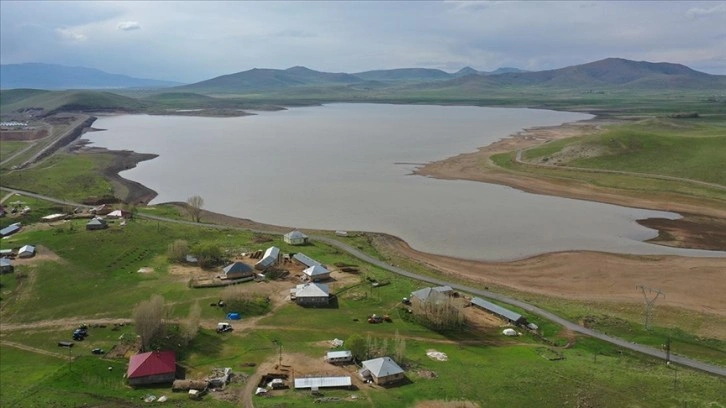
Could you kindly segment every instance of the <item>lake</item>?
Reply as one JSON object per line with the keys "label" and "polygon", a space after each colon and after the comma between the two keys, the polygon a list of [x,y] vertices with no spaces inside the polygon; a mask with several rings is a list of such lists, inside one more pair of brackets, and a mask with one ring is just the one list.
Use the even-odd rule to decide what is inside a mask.
{"label": "lake", "polygon": [[205,198],[205,209],[261,222],[300,228],[385,232],[405,239],[413,248],[426,252],[479,260],[512,260],[552,251],[585,250],[639,254],[676,254],[694,256],[725,256],[723,252],[676,249],[641,242],[657,235],[656,231],[638,225],[634,220],[653,217],[678,218],[677,214],[526,193],[504,186],[468,181],[439,180],[410,174],[418,165],[474,150],[528,127],[554,125],[591,118],[587,114],[515,108],[366,104],[330,104],[234,118],[128,115],[99,117],[93,126],[107,131],[85,134],[96,147],[160,154],[157,158],[122,173],[123,177],[140,182],[159,193],[153,203],[184,201],[194,194]]}

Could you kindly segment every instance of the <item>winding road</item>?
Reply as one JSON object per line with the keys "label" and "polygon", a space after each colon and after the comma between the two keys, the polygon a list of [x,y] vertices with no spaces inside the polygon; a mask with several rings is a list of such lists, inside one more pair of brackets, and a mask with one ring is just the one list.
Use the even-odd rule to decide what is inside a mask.
{"label": "winding road", "polygon": [[[626,349],[661,359],[666,360],[666,352],[655,348],[631,342],[584,327],[531,304],[497,293],[469,286],[462,285],[408,271],[381,261],[347,244],[331,238],[311,234],[310,238],[337,248],[361,260],[396,274],[436,285],[447,285],[459,291],[492,299],[515,306],[561,325],[571,331],[592,337]],[[719,376],[726,377],[726,367],[706,363],[685,357],[671,354],[670,362]],[[138,217],[162,222],[168,222],[209,228],[241,230],[264,234],[277,234],[277,231],[269,231],[215,224],[199,223],[188,221],[171,219],[163,217],[145,214],[137,214]],[[60,204],[75,206],[83,206],[79,204],[29,192],[1,187],[5,190]]]}

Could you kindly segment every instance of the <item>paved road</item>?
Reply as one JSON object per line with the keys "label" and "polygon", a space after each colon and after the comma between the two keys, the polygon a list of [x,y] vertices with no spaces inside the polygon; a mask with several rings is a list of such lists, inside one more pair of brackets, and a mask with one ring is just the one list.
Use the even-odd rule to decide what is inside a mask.
{"label": "paved road", "polygon": [[[322,242],[342,250],[363,261],[397,274],[436,285],[448,285],[456,290],[492,299],[515,306],[561,325],[571,331],[590,336],[626,349],[634,351],[665,360],[667,354],[662,350],[631,342],[584,327],[531,304],[497,293],[468,286],[451,283],[444,280],[419,274],[402,269],[379,260],[349,245],[332,238],[322,236],[310,235],[311,239]],[[680,356],[671,354],[671,362],[720,376],[726,377],[726,367],[719,366]],[[267,234],[278,234],[278,231],[268,231],[214,224],[199,223],[183,220],[177,220],[146,214],[137,214],[138,217],[152,220],[219,229],[235,229]],[[18,190],[13,190],[2,187],[3,189],[41,199],[66,205],[79,206],[79,204]]]}
{"label": "paved road", "polygon": [[726,190],[726,186],[719,184],[684,178],[663,175],[614,170],[565,166],[566,165],[557,165],[538,163],[533,163],[522,160],[522,154],[524,150],[517,150],[515,156],[515,161],[516,163],[530,166],[554,169],[572,170],[595,173],[604,173],[625,175],[648,178],[682,182],[694,184],[722,190]]}

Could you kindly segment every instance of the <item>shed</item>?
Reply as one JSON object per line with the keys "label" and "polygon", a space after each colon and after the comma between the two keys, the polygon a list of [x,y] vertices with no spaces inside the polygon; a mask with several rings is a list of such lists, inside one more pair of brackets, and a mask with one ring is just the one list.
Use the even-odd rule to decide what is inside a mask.
{"label": "shed", "polygon": [[222,279],[237,279],[241,278],[254,276],[255,273],[252,267],[240,261],[237,261],[223,268],[223,272]]}
{"label": "shed", "polygon": [[487,301],[477,297],[471,299],[471,304],[497,316],[501,318],[506,320],[511,323],[517,325],[526,323],[526,319],[521,315],[517,313],[500,306]]}
{"label": "shed", "polygon": [[3,237],[11,235],[21,230],[21,223],[19,222],[10,225],[4,228],[0,229],[0,237]]}
{"label": "shed", "polygon": [[0,257],[10,257],[14,256],[14,254],[13,249],[7,248],[3,249],[0,249]]}
{"label": "shed", "polygon": [[362,362],[362,369],[358,372],[363,379],[371,379],[376,384],[383,385],[399,381],[405,378],[404,370],[392,359],[388,356],[384,357],[368,360]]}
{"label": "shed", "polygon": [[302,253],[296,253],[292,256],[293,260],[294,260],[303,265],[307,267],[311,267],[317,265],[323,266],[321,265],[323,264],[313,259]]}
{"label": "shed", "polygon": [[298,305],[327,305],[329,302],[329,289],[326,284],[314,283],[307,283],[305,284],[297,285],[293,292],[291,293],[291,297]]}
{"label": "shed", "polygon": [[176,360],[174,351],[153,351],[134,355],[130,357],[127,373],[127,378],[130,385],[140,385],[164,383],[171,383],[175,380],[176,366]]}
{"label": "shed", "polygon": [[350,376],[336,376],[332,377],[314,377],[294,378],[294,389],[304,389],[308,388],[312,389],[327,388],[348,388],[352,386],[352,380]]}
{"label": "shed", "polygon": [[264,270],[274,265],[278,262],[280,253],[280,249],[273,246],[265,250],[263,257],[255,264],[255,269]]}
{"label": "shed", "polygon": [[49,215],[48,215],[41,218],[42,222],[52,222],[64,219],[68,215],[61,213],[57,213]]}
{"label": "shed", "polygon": [[14,267],[12,263],[9,259],[4,258],[0,258],[0,274],[3,273],[13,273],[14,271]]}
{"label": "shed", "polygon": [[116,219],[123,218],[127,219],[131,218],[132,214],[131,212],[123,210],[115,210],[108,213],[107,217],[112,218],[118,218]]}
{"label": "shed", "polygon": [[330,271],[320,265],[314,265],[302,271],[308,280],[315,282],[325,280],[330,278]]}
{"label": "shed", "polygon": [[16,255],[20,258],[29,258],[34,256],[36,252],[36,248],[34,246],[30,245],[23,245],[18,251],[18,255]]}
{"label": "shed", "polygon": [[107,222],[103,219],[98,217],[95,217],[89,221],[86,225],[86,229],[89,230],[99,230],[108,228]]}
{"label": "shed", "polygon": [[352,351],[348,350],[344,350],[340,351],[331,351],[327,352],[325,358],[326,362],[333,364],[340,363],[344,363],[351,362],[353,359]]}
{"label": "shed", "polygon": [[297,230],[295,230],[284,234],[284,242],[285,242],[291,245],[304,245],[308,243],[308,236]]}

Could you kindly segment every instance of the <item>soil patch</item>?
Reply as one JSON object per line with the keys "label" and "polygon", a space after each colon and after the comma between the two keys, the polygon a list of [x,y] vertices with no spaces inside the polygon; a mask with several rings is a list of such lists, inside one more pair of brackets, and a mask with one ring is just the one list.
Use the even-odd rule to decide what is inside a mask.
{"label": "soil patch", "polygon": [[654,218],[637,221],[639,224],[659,231],[659,236],[648,241],[662,245],[676,247],[685,247],[700,249],[726,251],[726,219],[703,216],[695,214],[684,214],[683,218],[675,220],[660,218]]}

